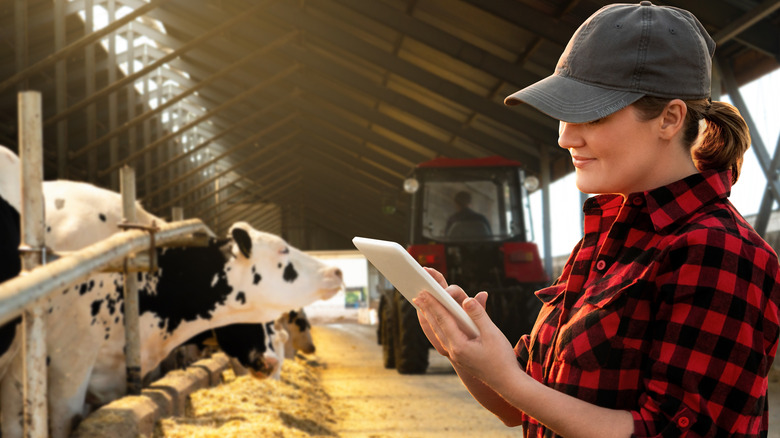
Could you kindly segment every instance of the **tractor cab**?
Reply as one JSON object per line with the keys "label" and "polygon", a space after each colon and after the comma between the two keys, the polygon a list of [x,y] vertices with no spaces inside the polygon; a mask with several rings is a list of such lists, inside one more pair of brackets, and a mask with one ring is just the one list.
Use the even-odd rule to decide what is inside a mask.
{"label": "tractor cab", "polygon": [[[482,290],[488,291],[487,313],[513,344],[522,334],[529,333],[541,305],[533,292],[546,285],[547,279],[536,244],[531,241],[527,194],[539,182],[533,177],[525,177],[522,163],[499,157],[473,159],[439,158],[419,164],[414,170],[413,175],[404,182],[404,190],[412,195],[408,251],[421,265],[433,268],[442,273],[450,284],[457,284],[472,296]],[[384,292],[380,300],[378,338],[383,347],[384,365],[405,374],[424,373],[428,365],[428,342],[421,330],[414,307],[396,291],[392,289]]]}

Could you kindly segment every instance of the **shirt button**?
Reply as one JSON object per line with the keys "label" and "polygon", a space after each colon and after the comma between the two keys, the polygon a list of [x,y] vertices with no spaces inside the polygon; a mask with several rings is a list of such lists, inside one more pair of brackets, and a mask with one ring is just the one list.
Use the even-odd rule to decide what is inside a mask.
{"label": "shirt button", "polygon": [[596,268],[597,270],[602,271],[604,270],[606,266],[606,262],[603,260],[598,260],[596,264]]}
{"label": "shirt button", "polygon": [[681,428],[687,428],[690,424],[690,419],[687,417],[684,416],[677,419],[677,425]]}
{"label": "shirt button", "polygon": [[634,197],[636,198],[633,198],[632,202],[635,206],[639,206],[643,205],[644,201],[643,198],[639,197]]}

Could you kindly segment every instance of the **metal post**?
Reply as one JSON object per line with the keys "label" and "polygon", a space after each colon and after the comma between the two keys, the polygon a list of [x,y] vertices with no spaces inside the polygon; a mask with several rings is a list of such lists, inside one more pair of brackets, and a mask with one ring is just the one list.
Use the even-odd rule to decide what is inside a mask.
{"label": "metal post", "polygon": [[[41,93],[34,91],[27,91],[19,94],[18,98],[19,114],[19,144],[22,167],[21,172],[21,183],[23,190],[21,209],[21,242],[23,271],[30,271],[42,264],[44,258],[42,252],[44,245],[44,207],[42,190],[43,172],[43,157],[41,103]],[[28,438],[37,437],[46,437],[48,433],[46,349],[46,332],[43,303],[39,301],[25,308],[23,313],[24,327],[23,339],[24,377],[24,436]]]}
{"label": "metal post", "polygon": [[[139,395],[141,391],[141,360],[139,326],[139,302],[137,288],[137,274],[125,272],[124,277],[124,306],[126,351],[126,363],[127,393],[133,395]],[[135,202],[136,198],[135,181],[135,171],[131,168],[126,166],[121,169],[121,190],[123,202],[123,214],[125,223],[135,223],[136,217]]]}

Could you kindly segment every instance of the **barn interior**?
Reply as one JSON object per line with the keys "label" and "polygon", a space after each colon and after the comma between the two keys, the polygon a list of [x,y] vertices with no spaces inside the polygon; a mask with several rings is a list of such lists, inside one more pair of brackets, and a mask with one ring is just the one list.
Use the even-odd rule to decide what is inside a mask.
{"label": "barn interior", "polygon": [[[0,143],[18,152],[17,92],[39,90],[43,100],[44,179],[75,179],[119,190],[119,169],[126,165],[135,168],[138,197],[149,211],[170,220],[174,206],[182,209],[184,218],[199,218],[220,235],[237,219],[277,234],[303,250],[352,249],[351,237],[359,235],[404,242],[410,210],[409,199],[401,184],[417,164],[437,157],[470,158],[498,155],[524,163],[527,174],[538,176],[547,206],[549,184],[573,171],[568,153],[557,146],[557,122],[529,108],[503,106],[503,97],[550,74],[570,36],[587,17],[609,1],[587,0],[5,0],[0,7]],[[691,10],[718,42],[713,97],[728,93],[780,67],[780,0],[670,0],[659,3]],[[775,175],[771,150],[754,142],[765,175]],[[768,178],[767,190],[780,200],[777,178]],[[750,108],[739,108],[749,118]]]}

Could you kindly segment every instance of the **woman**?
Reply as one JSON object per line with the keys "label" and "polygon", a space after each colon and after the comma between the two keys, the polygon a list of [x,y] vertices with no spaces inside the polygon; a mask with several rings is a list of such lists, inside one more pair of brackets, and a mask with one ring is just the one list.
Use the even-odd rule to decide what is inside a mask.
{"label": "woman", "polygon": [[727,199],[751,140],[745,123],[735,108],[725,103],[709,101],[713,41],[695,17],[684,10],[642,2],[637,5],[609,5],[596,12],[574,33],[553,75],[507,97],[507,104],[527,103],[560,121],[559,145],[571,152],[578,190],[599,195],[585,202],[585,232],[555,284],[536,293],[545,304],[530,335],[523,336],[514,349],[485,313],[486,291],[471,298],[433,269],[429,271],[463,307],[480,329],[481,336],[471,339],[460,330],[448,312],[426,292],[415,299],[422,328],[438,352],[448,357],[472,395],[508,425],[522,425],[527,436],[603,437],[656,436],[767,436],[767,375],[776,352],[779,326],[780,276],[776,254],[743,219]]}

